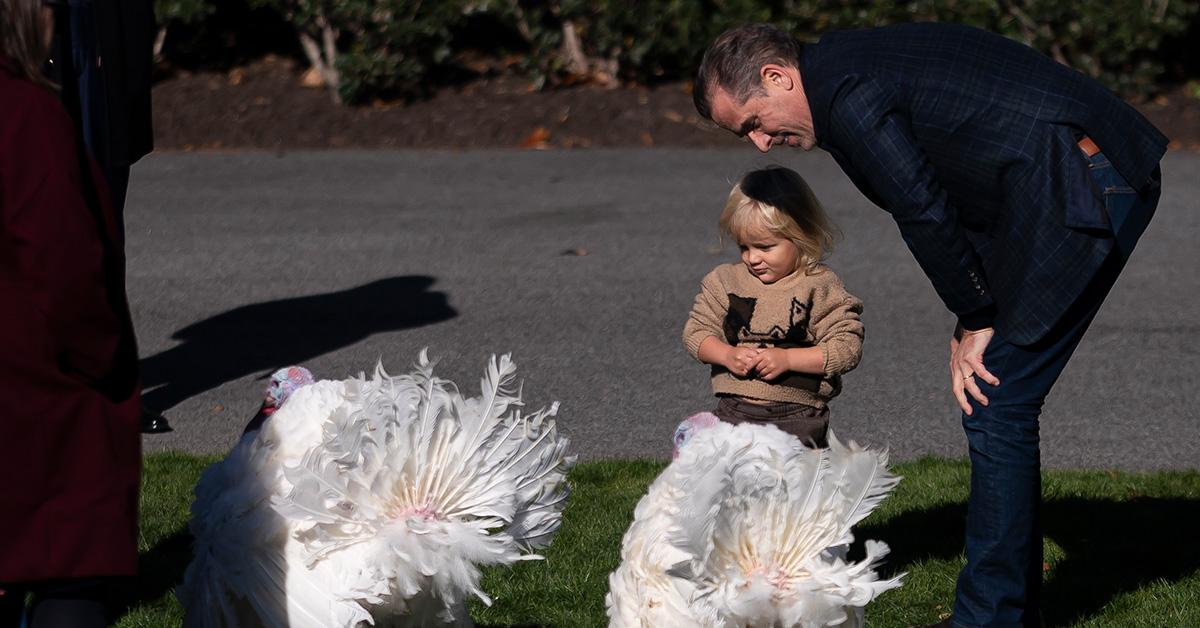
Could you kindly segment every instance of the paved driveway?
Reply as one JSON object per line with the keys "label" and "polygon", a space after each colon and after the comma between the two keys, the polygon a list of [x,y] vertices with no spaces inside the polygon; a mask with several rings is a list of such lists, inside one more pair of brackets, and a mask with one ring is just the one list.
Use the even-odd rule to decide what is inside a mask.
{"label": "paved driveway", "polygon": [[[748,149],[717,151],[655,149],[536,152],[367,152],[155,154],[135,166],[127,212],[130,298],[141,345],[148,402],[164,409],[177,431],[144,439],[148,450],[225,451],[257,407],[264,376],[278,366],[302,362],[324,378],[370,371],[379,360],[392,371],[404,370],[423,346],[440,360],[439,372],[473,392],[489,354],[513,352],[530,406],[561,400],[560,423],[583,458],[665,456],[674,425],[686,414],[712,406],[706,368],[690,360],[679,334],[702,275],[736,251],[717,242],[715,222],[729,187],[745,169],[778,162],[804,173],[846,235],[830,262],[866,305],[867,338],[864,359],[833,406],[833,427],[841,436],[891,448],[895,459],[965,455],[965,442],[946,383],[947,340],[953,324],[886,214],[865,201],[826,154],[793,152],[759,156]],[[1200,154],[1171,154],[1164,163],[1165,188],[1158,215],[1044,410],[1043,458],[1049,467],[1200,468],[1200,412],[1196,411],[1200,361]]]}

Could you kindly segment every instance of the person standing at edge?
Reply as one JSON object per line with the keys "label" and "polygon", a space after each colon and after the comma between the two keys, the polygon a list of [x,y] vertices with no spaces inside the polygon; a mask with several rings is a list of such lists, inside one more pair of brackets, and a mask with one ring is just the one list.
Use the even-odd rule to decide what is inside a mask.
{"label": "person standing at edge", "polygon": [[707,50],[696,75],[693,96],[697,112],[766,152],[774,145],[827,150],[863,194],[893,216],[909,249],[958,323],[950,339],[950,387],[960,407],[970,452],[971,482],[966,534],[966,565],[959,576],[952,617],[935,626],[1039,626],[1041,569],[1039,416],[1042,404],[1099,308],[1154,213],[1161,191],[1159,165],[1168,140],[1136,111],[1093,80],[1021,44],[975,28],[952,24],[920,23],[822,35],[819,43],[804,45],[783,30],[762,23],[725,31]]}
{"label": "person standing at edge", "polygon": [[[52,0],[52,4],[59,7],[55,28],[57,43],[49,79],[61,84],[61,99],[75,121],[80,138],[103,172],[122,238],[124,234],[124,207],[131,165],[153,150],[151,96],[154,39],[157,31],[152,0]],[[144,408],[141,421],[144,434],[172,431],[166,418],[149,408]]]}
{"label": "person standing at edge", "polygon": [[51,10],[42,0],[5,0],[0,3],[0,476],[8,482],[0,501],[0,628],[31,627],[104,627],[112,587],[136,573],[139,478],[141,469],[138,354],[125,293],[125,262],[117,221],[101,174],[84,153],[72,121],[51,84],[41,73],[52,25]]}
{"label": "person standing at edge", "polygon": [[85,145],[102,168],[122,230],[124,225],[123,210],[131,165],[153,150],[151,102],[154,39],[157,31],[152,0],[52,0],[61,8],[55,29],[60,50],[51,68],[58,73],[49,77],[62,85],[62,100],[76,122]]}

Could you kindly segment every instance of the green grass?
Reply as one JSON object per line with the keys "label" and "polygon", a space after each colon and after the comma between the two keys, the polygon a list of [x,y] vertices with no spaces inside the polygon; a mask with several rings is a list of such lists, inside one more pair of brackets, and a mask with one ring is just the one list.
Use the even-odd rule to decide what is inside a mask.
{"label": "green grass", "polygon": [[[1049,471],[1044,474],[1045,581],[1043,606],[1048,626],[1121,627],[1200,626],[1200,544],[1195,533],[1200,524],[1200,471],[1141,474],[1110,472]],[[484,587],[495,600],[491,608],[473,603],[471,612],[481,626],[603,626],[606,622],[603,599],[609,573],[616,567],[621,536],[631,519],[633,506],[664,465],[642,461],[581,463],[570,475],[573,491],[562,530],[543,560],[485,572]],[[936,621],[952,602],[955,578],[962,563],[963,530],[969,471],[966,462],[926,459],[894,467],[905,478],[893,495],[859,527],[857,537],[884,540],[893,548],[885,572],[908,571],[904,586],[883,595],[868,607],[868,624],[873,627],[899,627]],[[117,625],[124,627],[180,626],[181,612],[172,592],[191,556],[186,526],[192,486],[211,459],[175,454],[147,455],[144,479],[141,540],[141,574],[124,603],[128,608]]]}
{"label": "green grass", "polygon": [[194,487],[203,469],[220,458],[215,456],[202,457],[173,453],[147,455],[144,460],[140,513],[139,546],[139,572],[135,586],[130,588],[122,605],[128,608],[117,625],[126,628],[152,628],[181,626],[182,610],[173,592],[191,558],[191,537],[187,530]]}

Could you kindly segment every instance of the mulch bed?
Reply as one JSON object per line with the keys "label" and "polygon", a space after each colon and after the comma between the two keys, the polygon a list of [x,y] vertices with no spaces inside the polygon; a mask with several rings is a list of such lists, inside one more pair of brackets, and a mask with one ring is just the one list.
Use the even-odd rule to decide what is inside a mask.
{"label": "mulch bed", "polygon": [[[686,85],[605,87],[588,84],[542,91],[534,90],[526,78],[510,75],[487,76],[459,86],[442,88],[430,98],[412,103],[380,103],[356,107],[336,106],[326,90],[302,86],[301,71],[292,59],[270,56],[226,72],[175,73],[156,84],[153,95],[156,148],[163,150],[248,149],[271,150],[338,148],[414,148],[465,149],[507,147],[542,148],[628,147],[633,146],[713,147],[736,146],[740,141],[697,117]],[[1171,149],[1200,150],[1200,101],[1179,88],[1136,106],[1172,140]]]}

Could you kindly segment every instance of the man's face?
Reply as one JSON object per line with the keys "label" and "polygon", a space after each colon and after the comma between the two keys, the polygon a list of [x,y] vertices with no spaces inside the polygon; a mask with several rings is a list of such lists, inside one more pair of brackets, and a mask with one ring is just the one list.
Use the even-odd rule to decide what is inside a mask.
{"label": "man's face", "polygon": [[712,120],[721,127],[749,140],[762,152],[768,152],[772,146],[782,144],[810,151],[816,144],[811,114],[797,74],[781,70],[769,72],[765,69],[779,66],[764,66],[764,93],[753,96],[741,104],[723,89],[714,87],[712,97]]}

